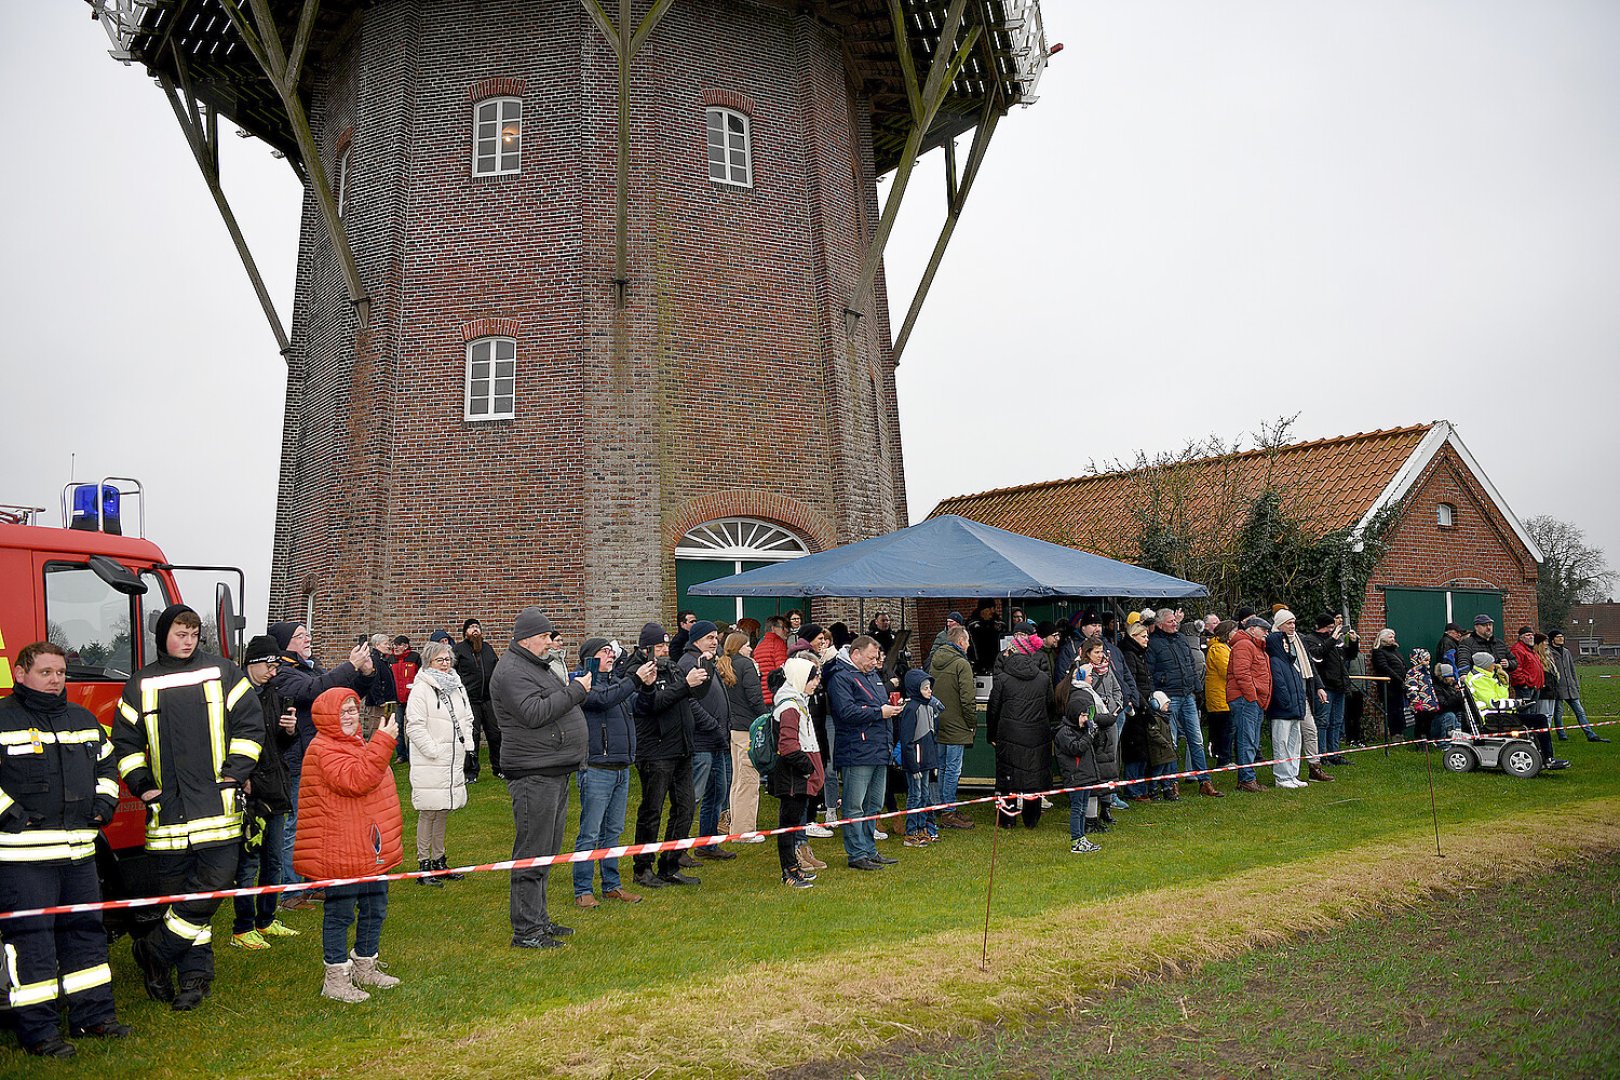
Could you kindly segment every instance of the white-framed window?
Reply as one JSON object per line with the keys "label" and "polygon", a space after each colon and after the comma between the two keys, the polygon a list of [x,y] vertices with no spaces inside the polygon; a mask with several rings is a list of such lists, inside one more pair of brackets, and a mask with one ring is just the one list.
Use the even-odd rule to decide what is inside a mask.
{"label": "white-framed window", "polygon": [[1455,525],[1455,506],[1449,503],[1441,502],[1437,504],[1436,516],[1437,524],[1442,527],[1451,527]]}
{"label": "white-framed window", "polygon": [[352,144],[342,151],[338,159],[336,203],[338,216],[342,218],[345,214],[349,172],[352,150]]}
{"label": "white-framed window", "polygon": [[737,186],[751,187],[753,183],[751,155],[751,132],[749,118],[743,114],[726,108],[712,107],[707,109],[707,135],[710,178],[714,182]]}
{"label": "white-framed window", "polygon": [[489,337],[470,342],[467,347],[465,417],[469,421],[509,419],[515,415],[515,340],[507,337]]}
{"label": "white-framed window", "polygon": [[516,174],[521,171],[522,125],[522,101],[516,97],[501,97],[482,100],[474,106],[472,171],[474,176],[490,176]]}

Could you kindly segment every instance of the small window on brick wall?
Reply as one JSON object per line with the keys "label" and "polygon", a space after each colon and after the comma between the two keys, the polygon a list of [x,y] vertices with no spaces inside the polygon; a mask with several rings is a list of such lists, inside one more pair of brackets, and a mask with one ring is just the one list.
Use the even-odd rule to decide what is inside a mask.
{"label": "small window on brick wall", "polygon": [[729,109],[712,107],[707,110],[708,156],[711,180],[718,183],[748,187],[752,187],[751,141],[750,122],[747,116]]}
{"label": "small window on brick wall", "polygon": [[509,419],[515,415],[515,339],[502,337],[490,337],[471,341],[467,347],[466,396],[465,418],[470,421]]}
{"label": "small window on brick wall", "polygon": [[345,213],[348,190],[352,146],[345,148],[339,156],[338,167],[336,202],[338,217],[343,217]]}
{"label": "small window on brick wall", "polygon": [[522,102],[517,97],[487,98],[474,106],[473,176],[493,176],[519,173],[521,169],[522,123]]}
{"label": "small window on brick wall", "polygon": [[1437,504],[1437,524],[1442,527],[1451,527],[1455,525],[1455,508],[1453,504],[1442,502]]}

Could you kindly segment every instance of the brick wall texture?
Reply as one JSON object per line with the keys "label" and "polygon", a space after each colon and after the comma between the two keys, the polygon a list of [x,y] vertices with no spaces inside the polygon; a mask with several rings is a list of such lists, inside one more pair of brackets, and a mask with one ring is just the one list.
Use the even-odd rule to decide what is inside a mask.
{"label": "brick wall texture", "polygon": [[[903,470],[884,280],[846,321],[863,251],[879,213],[867,102],[849,85],[836,32],[790,7],[736,0],[687,0],[672,6],[631,67],[627,303],[619,308],[614,287],[617,60],[580,5],[389,0],[367,9],[359,29],[325,65],[309,109],[334,187],[339,138],[351,139],[344,224],[372,309],[361,331],[312,196],[303,207],[272,584],[272,617],[302,617],[311,604],[323,656],[359,631],[419,632],[477,615],[502,643],[518,608],[539,603],[576,643],[583,633],[626,635],[675,608],[673,544],[688,526],[741,513],[792,528],[816,550],[906,525]],[[464,420],[466,342],[487,331],[517,340],[515,419]],[[495,94],[523,100],[522,173],[472,176],[473,106]],[[718,185],[708,178],[705,102],[745,108],[752,122],[753,188]]]}

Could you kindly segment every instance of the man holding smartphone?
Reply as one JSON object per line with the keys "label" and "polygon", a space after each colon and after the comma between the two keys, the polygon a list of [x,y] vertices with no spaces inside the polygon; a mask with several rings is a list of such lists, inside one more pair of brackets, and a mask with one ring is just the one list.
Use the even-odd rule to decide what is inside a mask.
{"label": "man holding smartphone", "polygon": [[462,627],[463,640],[454,646],[455,668],[465,687],[473,713],[472,728],[473,748],[466,758],[465,773],[468,785],[476,782],[480,771],[479,750],[481,743],[488,741],[491,770],[497,778],[503,778],[501,763],[501,733],[495,719],[489,688],[498,660],[494,647],[485,641],[479,619],[467,618]]}

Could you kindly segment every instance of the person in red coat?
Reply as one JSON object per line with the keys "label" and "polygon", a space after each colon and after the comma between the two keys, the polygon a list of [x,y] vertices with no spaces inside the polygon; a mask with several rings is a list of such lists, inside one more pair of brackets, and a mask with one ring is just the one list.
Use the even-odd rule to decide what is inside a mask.
{"label": "person in red coat", "polygon": [[752,660],[760,672],[764,704],[768,707],[773,706],[773,695],[768,683],[770,674],[783,666],[788,657],[788,624],[785,616],[773,615],[766,619],[765,632],[753,650]]}
{"label": "person in red coat", "polygon": [[1272,685],[1269,661],[1263,643],[1271,625],[1264,619],[1253,615],[1244,621],[1242,628],[1232,631],[1229,640],[1231,651],[1227,671],[1226,695],[1230,705],[1238,779],[1237,790],[1254,793],[1261,791],[1253,764],[1258,758],[1261,722],[1271,697]]}
{"label": "person in red coat", "polygon": [[[300,791],[300,820],[294,848],[294,869],[312,880],[382,875],[402,862],[402,815],[390,763],[398,738],[398,719],[386,716],[369,743],[362,737],[360,699],[354,691],[342,687],[327,690],[313,702],[312,717],[317,733],[305,754]],[[323,950],[326,967],[322,995],[343,1002],[360,1002],[370,997],[362,986],[391,987],[401,981],[382,972],[378,956],[387,903],[387,884],[381,881],[328,887],[323,918]],[[348,930],[359,914],[353,951],[348,950]]]}

